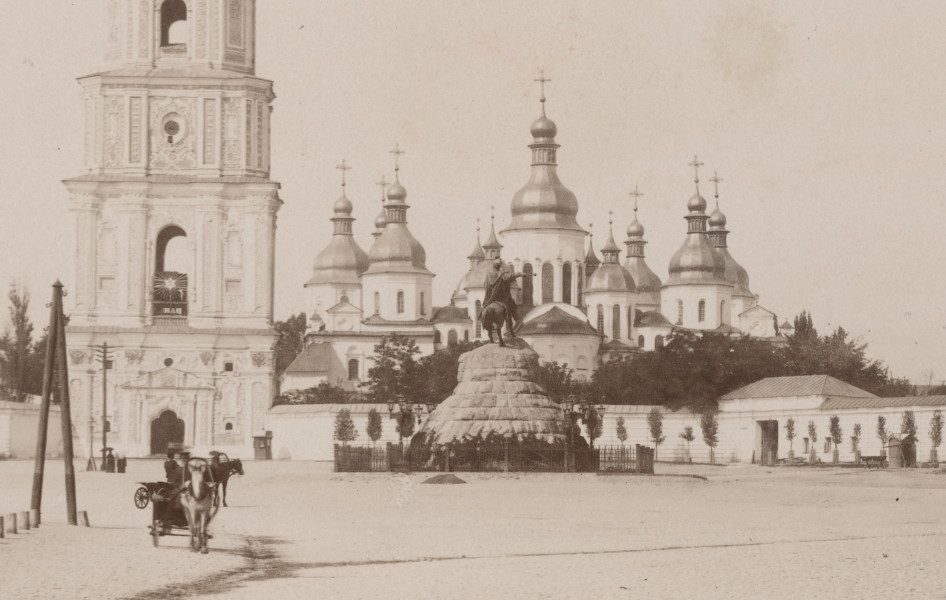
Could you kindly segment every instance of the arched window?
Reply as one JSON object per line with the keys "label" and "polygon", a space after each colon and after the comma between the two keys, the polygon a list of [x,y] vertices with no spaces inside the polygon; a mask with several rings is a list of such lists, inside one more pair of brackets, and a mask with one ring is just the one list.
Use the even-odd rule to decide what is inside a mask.
{"label": "arched window", "polygon": [[637,340],[637,344],[639,348],[644,348],[645,343],[645,339],[643,335],[639,335]]}
{"label": "arched window", "polygon": [[231,422],[227,422],[225,425],[225,431],[232,431],[233,429],[233,423]]}
{"label": "arched window", "polygon": [[397,314],[403,314],[405,310],[404,303],[404,291],[397,291]]}
{"label": "arched window", "polygon": [[567,262],[563,264],[562,271],[562,301],[571,305],[572,301],[571,287],[572,283],[572,268],[571,264]]}
{"label": "arched window", "polygon": [[583,306],[584,304],[583,296],[584,274],[584,268],[583,264],[579,263],[578,268],[577,295],[577,306]]}
{"label": "arched window", "polygon": [[348,362],[348,380],[354,381],[359,379],[359,363],[358,359],[350,359]]}
{"label": "arched window", "polygon": [[436,344],[440,344],[442,343],[442,339],[441,332],[439,329],[435,329],[434,334],[434,343]]}
{"label": "arched window", "polygon": [[156,241],[155,272],[168,271],[187,272],[188,260],[186,232],[178,226],[171,225],[161,230]]}
{"label": "arched window", "polygon": [[550,263],[545,263],[542,267],[542,304],[554,301],[553,300],[554,280],[554,274],[553,265]]}
{"label": "arched window", "polygon": [[[534,303],[533,278],[533,267],[531,263],[525,263],[521,269],[525,276],[521,279],[522,299],[521,303],[525,306],[532,306]],[[478,333],[476,337],[480,337]]]}
{"label": "arched window", "polygon": [[604,312],[603,307],[600,303],[596,308],[597,316],[597,331],[602,334],[604,333]]}
{"label": "arched window", "polygon": [[620,306],[616,304],[612,308],[612,338],[615,340],[619,340],[621,336],[621,310]]}
{"label": "arched window", "polygon": [[706,304],[705,300],[700,300],[698,304],[698,322],[705,322],[705,312]]}
{"label": "arched window", "polygon": [[628,339],[632,339],[633,329],[634,314],[633,313],[633,307],[629,305],[627,308],[627,335]]}
{"label": "arched window", "polygon": [[469,342],[470,340],[470,331],[467,329],[465,329],[464,332],[464,342]]}
{"label": "arched window", "polygon": [[171,45],[182,44],[187,44],[187,8],[184,0],[166,0],[161,7],[161,46],[164,47]]}
{"label": "arched window", "polygon": [[376,291],[374,294],[374,314],[376,315],[380,314],[381,300],[380,293]]}
{"label": "arched window", "polygon": [[482,332],[482,325],[479,317],[481,309],[482,303],[480,300],[476,300],[475,305],[475,312],[474,316],[475,322],[475,336],[478,340],[481,336]]}
{"label": "arched window", "polygon": [[452,329],[448,331],[448,346],[455,346],[458,342],[458,335],[456,330]]}
{"label": "arched window", "polygon": [[683,300],[677,300],[677,319],[676,324],[680,326],[683,322]]}
{"label": "arched window", "polygon": [[729,322],[729,320],[726,316],[726,301],[722,300],[720,304],[720,314],[719,321],[720,319],[720,324],[724,324]]}
{"label": "arched window", "polygon": [[153,291],[152,300],[153,315],[163,317],[183,317],[187,316],[188,286],[188,276],[186,272],[190,264],[190,252],[184,230],[177,226],[171,225],[161,230],[156,238],[155,268],[152,284]]}
{"label": "arched window", "polygon": [[658,350],[663,348],[664,346],[664,340],[663,336],[659,335],[655,337],[655,349]]}
{"label": "arched window", "polygon": [[425,315],[425,294],[424,292],[420,292],[420,313],[421,315]]}

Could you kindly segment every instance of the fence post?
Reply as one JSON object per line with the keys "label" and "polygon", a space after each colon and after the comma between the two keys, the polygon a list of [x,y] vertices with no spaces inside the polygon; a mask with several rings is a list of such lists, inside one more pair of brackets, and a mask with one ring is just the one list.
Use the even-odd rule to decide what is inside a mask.
{"label": "fence post", "polygon": [[451,455],[450,447],[449,443],[444,446],[445,458],[445,472],[450,472],[450,453]]}
{"label": "fence post", "polygon": [[509,473],[509,441],[505,439],[504,444],[504,472]]}

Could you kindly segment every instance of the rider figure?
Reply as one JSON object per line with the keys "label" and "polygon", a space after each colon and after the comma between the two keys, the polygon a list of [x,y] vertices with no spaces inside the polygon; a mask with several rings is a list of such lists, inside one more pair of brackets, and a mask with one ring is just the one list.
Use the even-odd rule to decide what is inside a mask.
{"label": "rider figure", "polygon": [[517,313],[517,305],[510,292],[510,288],[515,279],[523,277],[525,273],[503,271],[503,262],[501,258],[495,258],[492,264],[494,270],[487,274],[485,281],[485,301],[480,312],[494,302],[502,303],[506,309],[506,324],[510,337],[515,337],[513,320],[518,328],[521,321]]}
{"label": "rider figure", "polygon": [[168,460],[165,461],[164,466],[167,481],[170,485],[166,493],[167,498],[162,498],[162,502],[155,502],[155,513],[159,513],[159,509],[165,523],[169,524],[172,517],[171,508],[177,495],[183,490],[184,482],[184,467],[189,456],[189,452],[185,451],[179,444],[170,444],[167,451]]}

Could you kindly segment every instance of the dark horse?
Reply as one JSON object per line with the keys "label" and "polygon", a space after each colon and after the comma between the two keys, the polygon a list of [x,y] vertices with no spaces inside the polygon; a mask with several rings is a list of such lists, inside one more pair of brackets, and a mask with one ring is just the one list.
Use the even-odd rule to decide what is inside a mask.
{"label": "dark horse", "polygon": [[[502,335],[502,330],[503,326],[507,321],[507,307],[501,302],[492,302],[482,309],[480,318],[483,328],[487,331],[490,343],[494,343],[493,334],[495,333],[498,339],[498,345],[504,348],[505,344]],[[515,337],[514,333],[510,330],[508,335]]]}
{"label": "dark horse", "polygon": [[215,455],[215,460],[211,461],[210,467],[215,487],[215,504],[219,506],[221,498],[219,491],[222,484],[222,505],[227,508],[226,497],[226,493],[228,481],[232,474],[244,475],[244,472],[241,459],[230,459],[227,457],[223,460],[217,460],[221,455]]}

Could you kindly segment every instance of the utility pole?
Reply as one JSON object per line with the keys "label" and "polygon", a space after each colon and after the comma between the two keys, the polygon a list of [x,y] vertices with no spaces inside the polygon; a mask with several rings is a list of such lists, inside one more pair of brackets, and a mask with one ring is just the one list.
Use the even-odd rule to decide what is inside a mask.
{"label": "utility pole", "polygon": [[46,328],[47,342],[45,357],[40,418],[38,431],[36,452],[34,462],[34,474],[31,503],[31,513],[35,513],[35,521],[38,526],[41,521],[41,506],[47,438],[48,420],[51,395],[54,385],[54,363],[56,359],[56,350],[58,342],[58,327],[57,300],[60,290],[54,287],[53,298],[47,305],[50,309],[50,318],[48,327]]}
{"label": "utility pole", "polygon": [[106,341],[102,345],[97,347],[97,359],[102,365],[102,390],[103,398],[102,421],[102,462],[101,467],[103,471],[106,471],[106,459],[107,433],[109,428],[107,418],[107,372],[112,366],[112,361],[110,351]]}

